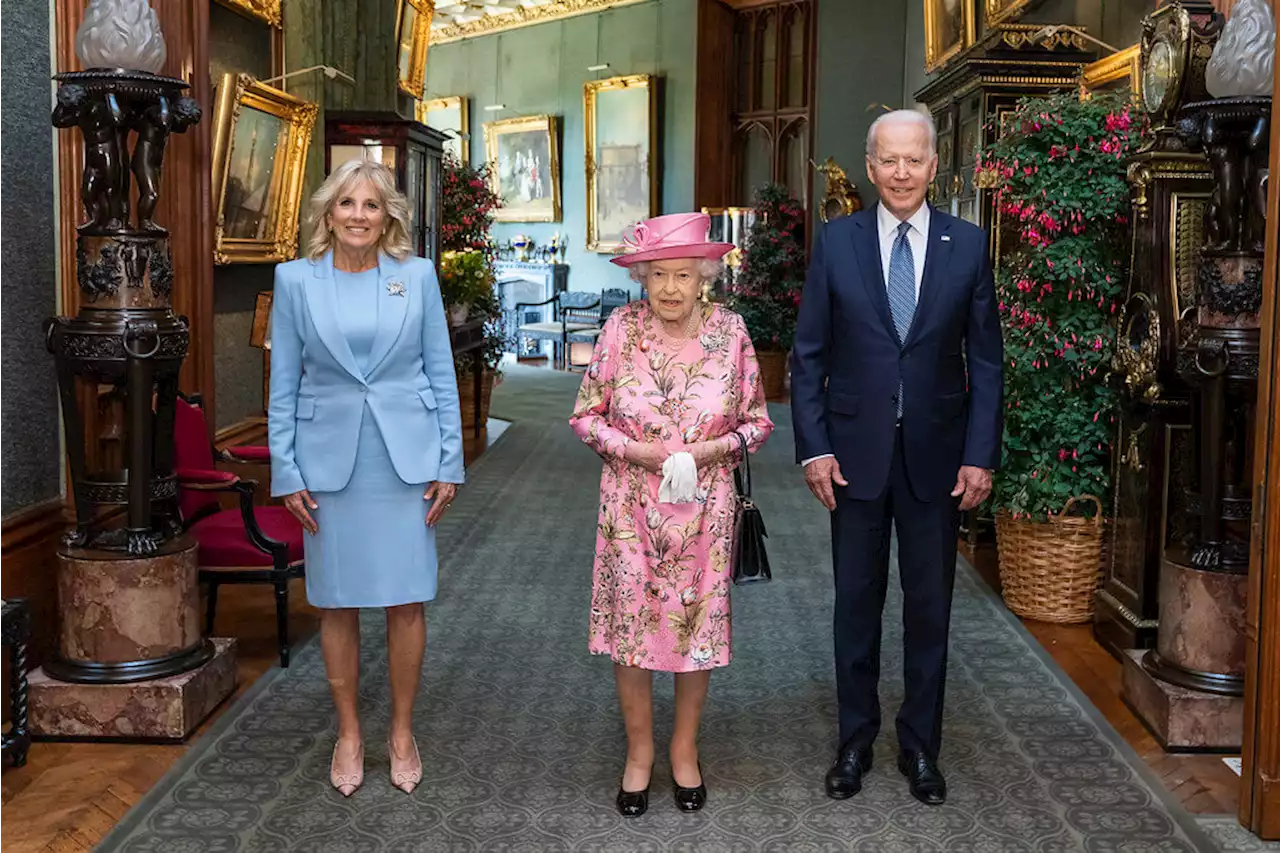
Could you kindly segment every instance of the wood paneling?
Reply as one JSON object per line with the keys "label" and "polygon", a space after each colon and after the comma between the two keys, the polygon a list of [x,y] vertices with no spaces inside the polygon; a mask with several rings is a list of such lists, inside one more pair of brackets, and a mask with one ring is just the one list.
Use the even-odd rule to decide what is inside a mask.
{"label": "wood paneling", "polygon": [[[1280,380],[1276,377],[1280,366],[1280,227],[1280,184],[1269,182],[1267,204],[1268,229],[1264,263],[1259,377],[1254,481],[1257,485],[1253,509],[1248,601],[1246,611],[1246,688],[1244,718],[1243,767],[1239,814],[1240,822],[1264,839],[1280,839],[1280,411]],[[1270,171],[1280,173],[1280,123],[1272,121],[1270,143]],[[1275,67],[1275,82],[1280,87],[1280,64]]]}
{"label": "wood paneling", "polygon": [[734,31],[735,17],[732,11],[718,0],[699,0],[697,15],[696,85],[697,89],[695,118],[694,209],[726,207],[733,204],[733,175],[729,167],[733,154],[733,127],[732,123],[734,83]]}
{"label": "wood paneling", "polygon": [[57,610],[55,581],[57,566],[56,550],[59,538],[73,520],[62,499],[58,498],[32,507],[3,520],[0,524],[0,589],[5,598],[28,598],[31,616],[32,636],[30,659],[32,667],[39,665],[56,640]]}
{"label": "wood paneling", "polygon": [[[213,234],[211,213],[211,167],[212,95],[208,72],[208,3],[189,0],[152,0],[166,39],[167,59],[161,73],[186,80],[191,86],[189,93],[203,109],[202,121],[185,133],[172,135],[166,147],[163,177],[156,219],[170,231],[175,276],[173,310],[188,318],[192,340],[181,378],[183,390],[203,395],[210,423],[214,423],[213,340]],[[80,306],[75,263],[77,226],[83,219],[80,189],[84,150],[78,130],[58,131],[59,236],[61,315],[75,315]],[[57,67],[60,72],[81,70],[74,48],[75,34],[83,18],[83,0],[57,0],[55,30]]]}

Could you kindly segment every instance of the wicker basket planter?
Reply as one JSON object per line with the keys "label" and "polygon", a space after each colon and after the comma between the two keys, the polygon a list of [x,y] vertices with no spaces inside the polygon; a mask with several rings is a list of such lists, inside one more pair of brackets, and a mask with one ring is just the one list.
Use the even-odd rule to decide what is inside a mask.
{"label": "wicker basket planter", "polygon": [[[474,383],[474,376],[469,370],[464,373],[459,373],[457,377],[462,426],[464,430],[472,428],[475,422]],[[482,424],[487,422],[491,395],[497,375],[496,371],[486,368],[482,374],[481,401],[481,418]]]}
{"label": "wicker basket planter", "polygon": [[759,367],[760,376],[766,398],[770,400],[777,400],[785,396],[788,367],[788,353],[781,350],[758,350],[756,354]]}
{"label": "wicker basket planter", "polygon": [[[1093,618],[1095,594],[1101,582],[1105,524],[1100,499],[1090,494],[1068,500],[1061,513],[1044,522],[1013,518],[1008,512],[1000,511],[996,517],[998,559],[1003,598],[1010,610],[1020,617],[1041,621],[1066,624],[1087,623]],[[1092,518],[1069,515],[1074,504],[1091,500],[1098,508]]]}

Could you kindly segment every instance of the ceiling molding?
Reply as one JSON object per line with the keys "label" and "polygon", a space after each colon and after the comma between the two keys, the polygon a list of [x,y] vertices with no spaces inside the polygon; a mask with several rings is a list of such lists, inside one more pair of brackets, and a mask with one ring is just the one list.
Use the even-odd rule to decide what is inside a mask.
{"label": "ceiling molding", "polygon": [[430,41],[435,44],[457,41],[638,3],[646,0],[437,0]]}

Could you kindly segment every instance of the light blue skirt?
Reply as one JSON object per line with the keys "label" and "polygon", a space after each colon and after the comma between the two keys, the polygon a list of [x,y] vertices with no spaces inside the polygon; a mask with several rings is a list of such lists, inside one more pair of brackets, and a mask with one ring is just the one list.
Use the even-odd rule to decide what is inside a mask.
{"label": "light blue skirt", "polygon": [[365,406],[353,474],[347,486],[340,491],[310,493],[319,509],[311,510],[319,528],[315,536],[304,533],[305,575],[308,601],[317,608],[377,608],[434,600],[437,588],[437,563],[435,530],[426,526],[425,517],[432,503],[423,499],[426,484],[405,484],[397,474],[371,410]]}

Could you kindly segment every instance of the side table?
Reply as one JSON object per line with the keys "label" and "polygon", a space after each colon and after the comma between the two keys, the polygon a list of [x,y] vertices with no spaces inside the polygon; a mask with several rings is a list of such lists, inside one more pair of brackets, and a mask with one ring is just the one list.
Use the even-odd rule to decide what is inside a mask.
{"label": "side table", "polygon": [[26,599],[18,598],[4,601],[0,616],[3,644],[8,649],[9,679],[10,730],[2,736],[3,755],[12,757],[15,767],[25,766],[31,739],[28,724],[28,686],[27,669],[28,647],[30,635],[30,615]]}

